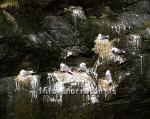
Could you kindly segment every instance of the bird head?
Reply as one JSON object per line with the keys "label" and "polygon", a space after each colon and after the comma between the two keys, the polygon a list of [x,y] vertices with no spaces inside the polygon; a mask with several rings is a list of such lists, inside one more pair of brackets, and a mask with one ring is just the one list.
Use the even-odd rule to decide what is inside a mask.
{"label": "bird head", "polygon": [[21,70],[19,75],[24,76],[26,76],[26,71],[25,70]]}
{"label": "bird head", "polygon": [[102,38],[102,34],[98,34],[98,37],[97,37],[100,41]]}
{"label": "bird head", "polygon": [[86,63],[83,62],[79,65],[82,66],[86,66]]}
{"label": "bird head", "polygon": [[110,74],[110,70],[108,70],[107,69],[106,74]]}
{"label": "bird head", "polygon": [[60,64],[60,68],[64,67],[65,65],[66,64],[62,63]]}

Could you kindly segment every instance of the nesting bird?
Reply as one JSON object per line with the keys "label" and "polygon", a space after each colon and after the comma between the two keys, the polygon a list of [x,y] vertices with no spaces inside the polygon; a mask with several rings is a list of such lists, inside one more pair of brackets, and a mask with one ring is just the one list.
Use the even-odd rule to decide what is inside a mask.
{"label": "nesting bird", "polygon": [[112,82],[112,76],[110,70],[107,70],[105,74],[105,78],[109,83],[110,85]]}
{"label": "nesting bird", "polygon": [[90,53],[90,49],[85,46],[75,46],[71,47],[67,47],[64,51],[64,54],[67,54],[64,56],[64,60],[65,59],[73,57],[84,56],[89,53]]}
{"label": "nesting bird", "polygon": [[68,74],[72,74],[72,72],[70,68],[68,67],[70,66],[65,65],[67,64],[61,63],[60,66],[60,71],[70,73]]}
{"label": "nesting bird", "polygon": [[112,52],[119,55],[119,54],[122,55],[120,54],[125,54],[126,52],[126,51],[118,49],[119,48],[114,47],[111,49],[111,53]]}
{"label": "nesting bird", "polygon": [[23,70],[21,70],[19,75],[23,76],[24,77],[30,75],[32,75],[34,73],[33,70],[29,71]]}
{"label": "nesting bird", "polygon": [[107,36],[100,34],[99,33],[97,38],[99,39],[97,40],[108,41],[109,37],[109,35],[105,35]]}
{"label": "nesting bird", "polygon": [[75,53],[71,51],[68,51],[67,54],[66,58],[71,56],[74,55],[75,55]]}
{"label": "nesting bird", "polygon": [[83,62],[79,65],[80,71],[88,73],[88,70],[86,66],[86,63]]}
{"label": "nesting bird", "polygon": [[31,78],[29,77],[34,73],[33,70],[29,71],[23,70],[21,70],[19,74],[16,79],[16,80],[21,81],[25,81]]}

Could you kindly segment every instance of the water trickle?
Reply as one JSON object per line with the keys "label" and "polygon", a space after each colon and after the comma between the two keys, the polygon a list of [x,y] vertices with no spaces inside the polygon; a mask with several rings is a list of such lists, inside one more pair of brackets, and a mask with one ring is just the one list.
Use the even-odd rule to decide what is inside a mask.
{"label": "water trickle", "polygon": [[143,57],[144,56],[140,55],[140,63],[141,67],[140,65],[141,69],[140,67],[141,75],[143,75]]}
{"label": "water trickle", "polygon": [[15,91],[20,91],[20,86],[18,82],[16,82],[16,87]]}
{"label": "water trickle", "polygon": [[142,44],[142,40],[141,36],[133,34],[130,35],[126,37],[129,39],[128,44],[130,48],[131,52],[138,54],[139,54],[140,48],[141,44],[142,46],[141,42]]}

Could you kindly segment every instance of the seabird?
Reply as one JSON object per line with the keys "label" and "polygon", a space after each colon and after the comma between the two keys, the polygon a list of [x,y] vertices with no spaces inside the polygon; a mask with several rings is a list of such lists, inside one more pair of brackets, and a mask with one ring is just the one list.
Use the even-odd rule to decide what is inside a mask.
{"label": "seabird", "polygon": [[88,70],[86,66],[86,63],[82,62],[79,66],[80,67],[80,71],[88,73]]}
{"label": "seabird", "polygon": [[126,51],[118,49],[119,48],[114,47],[111,49],[111,53],[112,52],[116,54],[125,54],[126,52]]}
{"label": "seabird", "polygon": [[66,54],[64,57],[64,59],[68,58],[82,56],[80,57],[85,56],[88,54],[92,52],[89,51],[91,50],[89,49],[85,46],[74,46],[72,47],[68,47],[64,50]]}
{"label": "seabird", "polygon": [[99,39],[97,40],[108,41],[109,37],[109,35],[105,35],[107,36],[100,34],[99,33],[97,38]]}
{"label": "seabird", "polygon": [[112,83],[112,76],[110,70],[107,70],[105,74],[105,79],[110,83]]}
{"label": "seabird", "polygon": [[34,73],[33,70],[29,71],[23,70],[21,70],[19,75],[24,76],[32,75]]}
{"label": "seabird", "polygon": [[68,51],[67,54],[66,58],[67,57],[69,57],[73,55],[75,53],[71,51]]}
{"label": "seabird", "polygon": [[62,63],[60,65],[60,71],[70,73],[68,74],[72,74],[72,71],[71,70],[66,64]]}
{"label": "seabird", "polygon": [[33,70],[29,71],[23,70],[22,69],[16,79],[21,81],[25,81],[25,80],[29,79],[30,76],[34,73]]}

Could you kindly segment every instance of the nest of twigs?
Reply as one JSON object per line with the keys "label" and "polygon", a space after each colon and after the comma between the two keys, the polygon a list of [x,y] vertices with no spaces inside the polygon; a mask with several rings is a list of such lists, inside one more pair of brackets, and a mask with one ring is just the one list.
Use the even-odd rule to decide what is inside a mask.
{"label": "nest of twigs", "polygon": [[108,62],[110,58],[110,54],[111,56],[110,51],[112,47],[112,42],[99,40],[95,40],[95,44],[94,48],[96,51],[96,52],[99,56],[99,57],[103,59],[103,61],[104,61]]}

